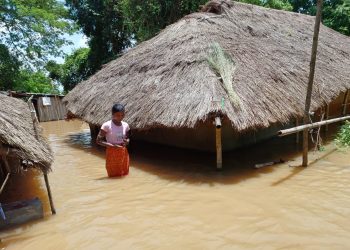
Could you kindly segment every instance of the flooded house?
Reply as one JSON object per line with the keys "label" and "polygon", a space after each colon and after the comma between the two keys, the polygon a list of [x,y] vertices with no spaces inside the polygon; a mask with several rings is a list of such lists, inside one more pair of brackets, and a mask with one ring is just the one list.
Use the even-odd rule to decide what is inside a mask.
{"label": "flooded house", "polygon": [[[296,13],[265,8],[243,3],[227,1],[209,1],[199,12],[191,14],[168,26],[155,37],[136,46],[117,59],[103,66],[101,70],[75,87],[64,99],[67,106],[69,117],[77,117],[90,124],[91,134],[95,137],[101,124],[110,119],[112,105],[117,102],[126,105],[126,120],[131,126],[134,140],[142,140],[188,148],[210,151],[216,151],[217,143],[221,140],[223,152],[229,150],[275,136],[280,129],[293,126],[303,119],[315,17]],[[315,77],[311,108],[316,114],[313,120],[319,120],[321,115],[327,118],[345,115],[350,84],[350,38],[339,33],[321,24]]]}
{"label": "flooded house", "polygon": [[33,104],[39,121],[42,122],[61,120],[64,119],[67,112],[65,106],[62,101],[65,95],[55,94],[35,93],[31,93],[12,91],[8,92],[4,92],[9,96],[22,99],[27,100],[32,97],[31,101]]}
{"label": "flooded house", "polygon": [[[33,120],[32,114],[35,114],[35,111],[31,111],[27,103],[19,99],[0,94],[0,179],[1,187],[0,194],[5,190],[10,179],[15,175],[19,175],[28,169],[36,169],[43,173],[47,186],[49,189],[47,174],[50,170],[51,165],[53,161],[53,154],[48,144],[41,134],[40,128]],[[12,203],[4,204],[0,201],[1,214],[0,219],[0,229],[25,222],[34,218],[40,218],[42,215],[42,206],[37,199],[26,201],[15,201]],[[51,196],[50,190],[48,189],[49,196]]]}

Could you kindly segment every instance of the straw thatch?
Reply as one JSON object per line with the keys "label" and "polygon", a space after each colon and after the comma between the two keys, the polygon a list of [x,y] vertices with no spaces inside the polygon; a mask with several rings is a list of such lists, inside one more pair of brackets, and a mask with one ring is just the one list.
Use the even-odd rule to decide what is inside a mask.
{"label": "straw thatch", "polygon": [[[0,94],[0,145],[3,149],[4,147],[14,149],[15,157],[19,159],[21,164],[23,164],[39,168],[43,171],[48,171],[53,160],[53,154],[46,140],[39,133],[39,140],[36,136],[28,104],[21,100]],[[18,166],[10,166],[14,168],[18,168]]]}
{"label": "straw thatch", "polygon": [[[139,129],[157,126],[178,127],[194,127],[198,122],[208,119],[209,115],[218,112],[230,120],[233,127],[238,131],[267,127],[275,123],[286,124],[290,119],[303,114],[315,17],[295,13],[270,9],[231,1],[210,1],[219,3],[220,8],[203,8],[206,12],[194,13],[169,26],[155,37],[135,47],[119,58],[107,64],[98,72],[87,80],[81,83],[66,96],[65,100],[70,114],[97,126],[110,118],[110,109],[112,104],[118,102],[126,104],[127,112],[126,120],[135,128]],[[350,38],[321,25],[314,89],[311,108],[314,110],[329,102],[350,87]],[[235,67],[233,75],[232,88],[239,98],[239,106],[231,101],[220,77],[207,60],[211,47],[217,42],[231,58]]]}

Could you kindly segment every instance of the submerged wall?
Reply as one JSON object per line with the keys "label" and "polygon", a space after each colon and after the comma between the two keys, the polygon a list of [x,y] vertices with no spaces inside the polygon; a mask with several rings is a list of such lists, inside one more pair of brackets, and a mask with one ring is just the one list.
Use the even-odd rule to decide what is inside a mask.
{"label": "submerged wall", "polygon": [[[177,129],[173,128],[154,128],[146,130],[132,130],[132,140],[137,141],[144,141],[185,148],[197,149],[198,150],[215,152],[215,126],[212,121],[207,121],[198,124],[195,128],[181,128]],[[238,133],[231,125],[229,121],[225,120],[222,123],[222,139],[223,151],[228,151],[240,147],[256,143],[263,140],[276,136],[278,131],[283,128],[292,127],[296,125],[296,117],[288,124],[274,124],[267,128],[261,129],[254,131],[249,131],[242,133]],[[329,118],[340,117],[342,114],[342,102],[343,104],[345,94],[343,93],[329,105]],[[90,128],[93,140],[95,140],[100,127],[91,125]],[[323,110],[317,110],[312,118],[313,122],[320,120]],[[302,118],[299,118],[299,124],[302,124]],[[350,110],[350,106],[348,106],[348,111]]]}
{"label": "submerged wall", "polygon": [[[215,139],[216,127],[212,122],[208,121],[207,122],[198,124],[195,128],[183,128],[179,129],[167,128],[156,128],[144,131],[133,131],[133,139],[175,146],[179,147],[195,149],[205,151],[210,151],[214,152],[216,150],[215,146],[216,144]],[[236,130],[235,131],[227,120],[222,123],[222,142],[223,150],[226,151],[234,149],[242,146],[249,145],[270,137],[277,133],[279,126],[272,126],[266,129],[255,131],[251,131],[239,134]]]}
{"label": "submerged wall", "polygon": [[49,102],[45,104],[43,97],[38,97],[35,101],[33,100],[34,105],[37,112],[37,115],[40,122],[52,121],[55,120],[62,120],[64,119],[67,112],[66,108],[62,101],[62,97],[46,97]]}

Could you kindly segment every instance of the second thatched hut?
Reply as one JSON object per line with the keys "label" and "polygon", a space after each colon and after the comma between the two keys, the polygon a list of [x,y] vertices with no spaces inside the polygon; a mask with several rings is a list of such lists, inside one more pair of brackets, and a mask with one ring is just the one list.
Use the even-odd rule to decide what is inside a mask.
{"label": "second thatched hut", "polygon": [[35,168],[40,170],[44,175],[45,181],[48,191],[51,208],[53,213],[55,213],[48,181],[47,173],[51,170],[51,165],[53,161],[53,154],[49,145],[42,135],[40,128],[35,119],[35,109],[31,110],[27,103],[19,99],[0,94],[0,182],[1,186],[0,193],[7,187],[6,185],[11,177],[16,174],[21,174],[26,168]]}

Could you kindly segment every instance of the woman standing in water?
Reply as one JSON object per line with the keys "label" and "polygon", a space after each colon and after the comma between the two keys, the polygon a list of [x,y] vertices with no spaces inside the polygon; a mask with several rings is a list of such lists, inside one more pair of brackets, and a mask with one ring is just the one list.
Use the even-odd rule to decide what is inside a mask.
{"label": "woman standing in water", "polygon": [[129,143],[130,129],[128,123],[123,121],[125,114],[125,107],[121,104],[115,104],[112,108],[112,119],[104,123],[101,128],[96,141],[100,145],[106,147],[106,166],[107,172],[109,177],[123,176],[128,174],[129,170],[129,156],[128,151],[126,147]]}

